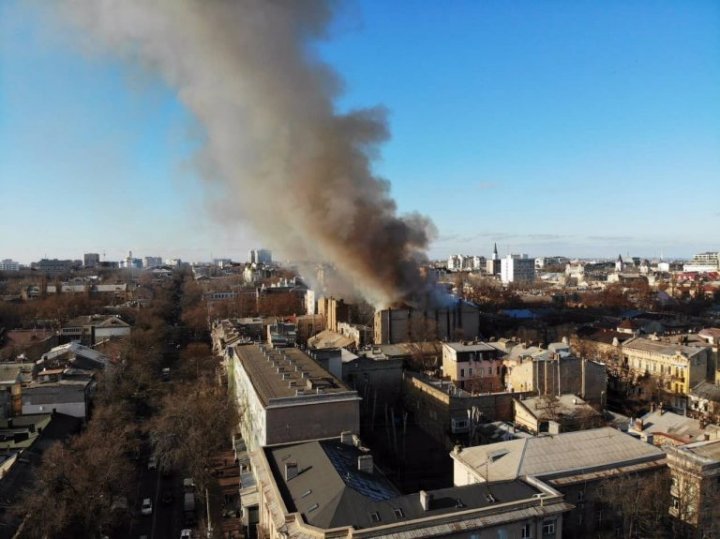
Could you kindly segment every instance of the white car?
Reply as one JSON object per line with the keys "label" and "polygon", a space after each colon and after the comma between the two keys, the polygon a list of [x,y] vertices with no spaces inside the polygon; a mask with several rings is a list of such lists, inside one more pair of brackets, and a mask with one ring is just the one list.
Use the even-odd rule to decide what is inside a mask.
{"label": "white car", "polygon": [[155,456],[151,456],[148,461],[148,462],[147,466],[148,470],[153,470],[157,469],[157,463],[158,465],[157,459]]}
{"label": "white car", "polygon": [[142,500],[141,510],[141,514],[146,515],[151,515],[152,513],[152,503],[150,498],[146,498]]}
{"label": "white car", "polygon": [[191,529],[182,529],[180,533],[180,539],[192,539],[192,533]]}

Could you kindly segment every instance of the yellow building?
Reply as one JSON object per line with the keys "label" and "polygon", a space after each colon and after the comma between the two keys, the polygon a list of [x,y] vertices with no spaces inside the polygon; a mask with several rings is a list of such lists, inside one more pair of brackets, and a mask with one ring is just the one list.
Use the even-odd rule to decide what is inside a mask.
{"label": "yellow building", "polygon": [[640,337],[636,337],[625,342],[622,346],[622,360],[630,371],[638,375],[643,375],[647,374],[659,381],[661,386],[665,391],[688,396],[692,387],[706,380],[708,363],[712,348],[672,343]]}

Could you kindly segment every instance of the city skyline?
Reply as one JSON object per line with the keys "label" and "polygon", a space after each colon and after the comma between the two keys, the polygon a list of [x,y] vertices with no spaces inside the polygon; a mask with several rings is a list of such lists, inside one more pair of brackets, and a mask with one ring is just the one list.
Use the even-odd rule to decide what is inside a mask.
{"label": "city skyline", "polygon": [[[339,111],[380,104],[389,108],[392,139],[382,146],[374,170],[389,181],[401,214],[417,210],[433,219],[439,233],[429,248],[430,259],[457,253],[489,255],[494,241],[502,254],[525,251],[532,256],[605,257],[624,256],[689,258],[697,252],[718,249],[720,214],[708,194],[720,177],[720,68],[715,61],[720,50],[719,7],[711,2],[663,5],[610,3],[599,6],[560,4],[549,6],[460,3],[448,7],[426,6],[421,10],[369,1],[352,4],[338,12],[328,40],[312,45],[318,55],[340,72],[346,92],[335,102]],[[120,258],[130,250],[145,255],[203,261],[213,256],[241,258],[264,237],[247,225],[217,223],[207,199],[212,187],[200,183],[192,159],[204,135],[172,90],[156,77],[97,50],[82,50],[56,21],[33,5],[12,1],[0,8],[2,78],[0,84],[0,171],[6,201],[4,222],[0,226],[0,257],[27,262],[41,258],[76,258],[87,252],[107,252],[109,260]]]}

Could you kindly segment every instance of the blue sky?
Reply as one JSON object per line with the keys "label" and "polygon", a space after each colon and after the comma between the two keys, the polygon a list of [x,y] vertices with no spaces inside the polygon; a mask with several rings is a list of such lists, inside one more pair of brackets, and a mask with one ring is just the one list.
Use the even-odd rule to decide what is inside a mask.
{"label": "blue sky", "polygon": [[[456,252],[488,255],[496,240],[502,254],[512,251],[534,255],[615,256],[619,253],[641,256],[691,256],[695,251],[720,250],[720,100],[720,5],[716,2],[448,1],[364,1],[349,4],[339,13],[328,40],[314,47],[343,77],[346,91],[337,104],[339,110],[382,104],[389,109],[392,138],[385,146],[375,169],[390,182],[401,212],[419,211],[432,217],[440,233],[429,254],[440,258]],[[250,231],[224,228],[209,213],[191,161],[199,129],[161,80],[108,56],[82,54],[29,3],[7,0],[0,5],[0,191],[3,213],[0,223],[0,256],[28,262],[43,256],[80,258],[83,252],[105,252],[110,260],[131,250],[138,255],[182,256],[190,261],[225,255],[243,260],[248,249],[261,243]]]}

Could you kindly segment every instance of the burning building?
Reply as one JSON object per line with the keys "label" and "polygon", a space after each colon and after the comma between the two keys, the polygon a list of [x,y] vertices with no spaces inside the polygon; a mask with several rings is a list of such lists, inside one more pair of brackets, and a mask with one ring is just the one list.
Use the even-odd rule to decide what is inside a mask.
{"label": "burning building", "polygon": [[481,335],[480,326],[480,311],[474,304],[459,300],[452,303],[437,307],[416,308],[406,305],[376,311],[374,321],[374,344],[392,344],[404,342],[439,340],[469,340],[477,338]]}

